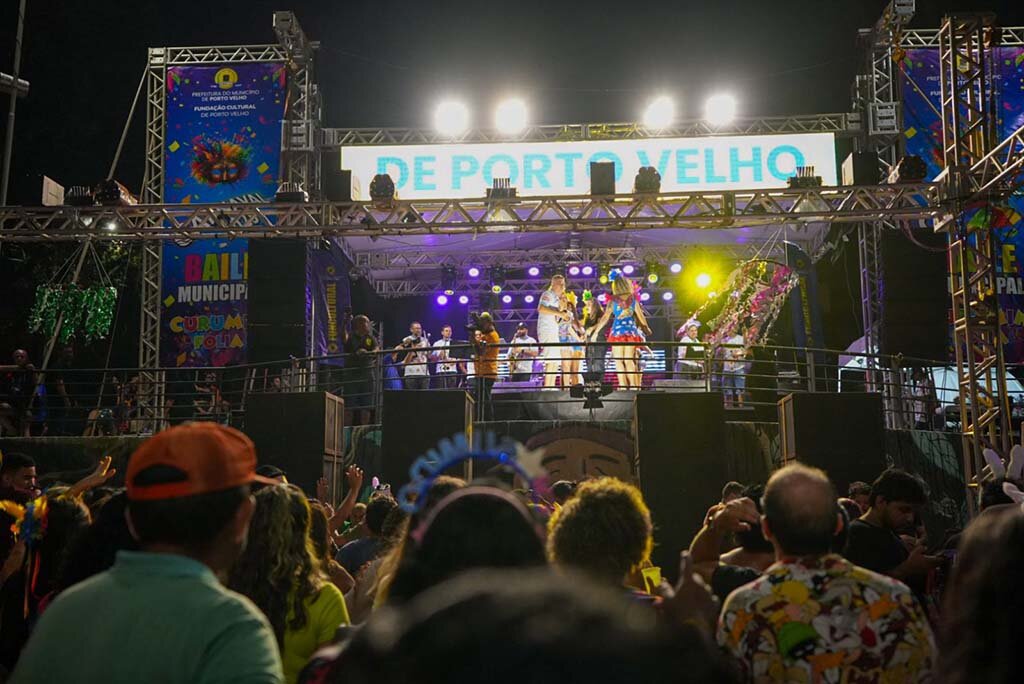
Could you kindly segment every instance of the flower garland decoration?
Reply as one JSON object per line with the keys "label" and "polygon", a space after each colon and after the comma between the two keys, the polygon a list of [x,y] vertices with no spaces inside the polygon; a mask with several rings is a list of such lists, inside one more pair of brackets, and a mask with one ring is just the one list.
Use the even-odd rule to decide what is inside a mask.
{"label": "flower garland decoration", "polygon": [[42,285],[36,288],[36,297],[28,322],[29,332],[40,332],[51,337],[57,327],[57,321],[62,312],[59,340],[60,344],[65,344],[78,334],[87,342],[106,337],[110,330],[115,313],[118,291],[114,286],[94,286],[82,288],[76,285]]}
{"label": "flower garland decoration", "polygon": [[520,443],[506,439],[499,439],[491,432],[481,437],[478,433],[470,444],[463,432],[450,439],[445,439],[414,462],[410,468],[410,481],[399,490],[398,503],[403,510],[411,514],[418,512],[432,483],[449,468],[469,460],[493,460],[511,468],[523,481],[529,484],[537,503],[536,491],[546,489],[546,472],[541,464],[542,450],[529,451]]}
{"label": "flower garland decoration", "polygon": [[24,540],[29,548],[34,547],[44,536],[47,528],[48,520],[48,498],[44,495],[30,501],[23,506],[13,501],[8,500],[0,501],[0,510],[15,519],[10,528],[18,540]]}

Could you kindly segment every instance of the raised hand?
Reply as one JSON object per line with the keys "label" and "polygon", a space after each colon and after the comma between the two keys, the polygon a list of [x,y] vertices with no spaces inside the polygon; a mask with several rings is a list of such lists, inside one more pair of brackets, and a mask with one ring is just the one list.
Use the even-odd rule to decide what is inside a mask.
{"label": "raised hand", "polygon": [[678,624],[691,623],[713,630],[718,618],[719,608],[718,601],[702,578],[696,574],[689,551],[682,551],[680,557],[679,580],[674,588],[670,587],[667,582],[662,582],[658,592],[664,599],[663,606],[664,614]]}
{"label": "raised hand", "polygon": [[345,474],[348,485],[351,490],[359,491],[361,490],[364,477],[364,473],[358,466],[352,465],[347,468]]}
{"label": "raised hand", "polygon": [[329,493],[329,488],[327,479],[324,477],[320,477],[316,483],[316,499],[321,502],[325,503],[329,503],[328,499]]}

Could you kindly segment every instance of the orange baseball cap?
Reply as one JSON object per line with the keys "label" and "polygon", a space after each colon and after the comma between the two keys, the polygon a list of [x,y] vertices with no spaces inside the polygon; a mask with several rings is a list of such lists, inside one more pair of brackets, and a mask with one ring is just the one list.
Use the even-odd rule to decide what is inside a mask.
{"label": "orange baseball cap", "polygon": [[[276,481],[256,474],[256,454],[253,442],[238,430],[215,423],[195,422],[169,428],[146,440],[130,457],[126,477],[128,499],[135,501],[152,501],[178,498],[221,491],[257,482],[276,486]],[[184,480],[149,484],[136,484],[138,474],[154,466],[166,466],[185,473]]]}

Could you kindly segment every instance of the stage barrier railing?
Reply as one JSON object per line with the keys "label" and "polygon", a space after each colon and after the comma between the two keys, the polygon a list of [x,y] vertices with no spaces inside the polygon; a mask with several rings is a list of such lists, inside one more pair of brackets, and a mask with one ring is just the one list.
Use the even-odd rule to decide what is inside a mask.
{"label": "stage barrier railing", "polygon": [[[440,374],[435,356],[430,358],[425,376],[403,377],[408,350],[394,348],[348,357],[343,354],[219,368],[166,368],[148,375],[136,368],[83,369],[53,368],[37,375],[33,395],[0,397],[0,435],[75,435],[150,434],[172,424],[193,420],[212,421],[244,427],[246,400],[254,393],[323,391],[345,398],[348,424],[379,424],[384,390],[461,389],[477,396],[477,421],[516,419],[512,405],[547,404],[579,405],[598,398],[600,405],[631,403],[635,392],[722,392],[729,421],[777,422],[777,401],[793,392],[881,392],[888,428],[957,431],[959,422],[957,374],[950,362],[795,347],[667,343],[577,344],[522,345],[503,342],[498,345],[497,374],[490,389],[477,376],[473,345],[454,342],[447,350],[456,373]],[[1024,389],[1013,396],[1013,428],[1018,430],[1024,410]],[[640,388],[627,386],[639,378],[623,373],[630,362],[638,363]],[[159,389],[147,386],[146,377],[164,378]],[[594,409],[586,419],[601,421],[602,412]],[[142,398],[161,397],[157,403],[143,407]]]}

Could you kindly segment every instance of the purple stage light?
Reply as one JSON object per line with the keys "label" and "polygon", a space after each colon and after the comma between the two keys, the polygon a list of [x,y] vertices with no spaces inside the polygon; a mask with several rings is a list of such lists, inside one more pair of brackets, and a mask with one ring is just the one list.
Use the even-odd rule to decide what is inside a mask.
{"label": "purple stage light", "polygon": [[598,301],[603,305],[607,303],[608,299],[608,295],[605,293],[601,293],[598,297]]}
{"label": "purple stage light", "polygon": [[674,294],[670,291],[667,291],[663,293],[662,298],[665,302],[670,301],[674,298]]}
{"label": "purple stage light", "polygon": [[535,301],[535,297],[532,295],[526,295],[524,298],[525,303],[530,304],[531,304]]}
{"label": "purple stage light", "polygon": [[458,299],[459,304],[463,305],[467,305],[469,302],[469,297],[466,295],[461,295]]}
{"label": "purple stage light", "polygon": [[635,268],[632,264],[628,264],[622,267],[622,272],[626,275],[631,275],[635,272]]}
{"label": "purple stage light", "polygon": [[568,271],[570,276],[578,276],[580,273],[580,267],[578,266],[571,266]]}
{"label": "purple stage light", "polygon": [[480,269],[476,267],[470,267],[468,270],[469,277],[475,278],[480,276]]}
{"label": "purple stage light", "polygon": [[449,303],[449,298],[445,294],[441,294],[436,297],[436,303],[440,306],[445,306]]}
{"label": "purple stage light", "polygon": [[510,304],[512,301],[512,296],[507,294],[502,297],[502,302],[506,304]]}
{"label": "purple stage light", "polygon": [[640,296],[641,301],[645,302],[650,300],[651,296],[649,292],[642,292]]}
{"label": "purple stage light", "polygon": [[670,272],[674,274],[680,273],[682,269],[682,265],[678,262],[673,262],[670,266]]}
{"label": "purple stage light", "polygon": [[589,276],[593,274],[594,270],[592,266],[588,265],[586,265],[581,269],[581,273],[586,276]]}
{"label": "purple stage light", "polygon": [[540,275],[540,270],[538,266],[533,266],[528,269],[528,275],[531,277],[536,277]]}

